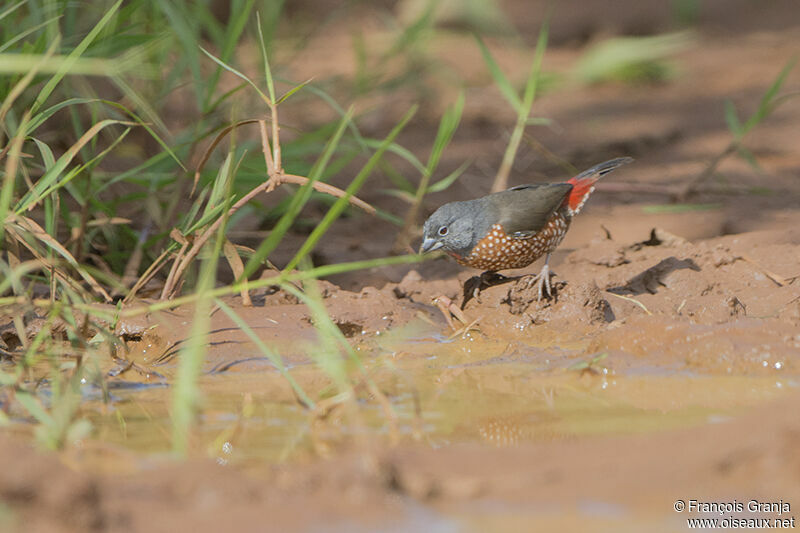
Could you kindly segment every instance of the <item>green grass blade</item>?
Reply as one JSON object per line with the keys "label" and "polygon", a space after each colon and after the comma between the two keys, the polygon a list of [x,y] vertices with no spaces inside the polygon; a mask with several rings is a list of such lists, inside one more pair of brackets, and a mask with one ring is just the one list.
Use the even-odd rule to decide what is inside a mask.
{"label": "green grass blade", "polygon": [[[160,130],[164,134],[169,134],[169,130],[159,113],[152,105],[121,76],[114,75],[110,77],[114,83],[144,116]],[[133,112],[128,110],[120,104],[114,103],[109,103],[124,109],[127,114],[135,118],[162,147],[169,152],[179,165],[183,166],[180,161],[166,144],[152,129],[148,123],[138,118]]]}
{"label": "green grass blade", "polygon": [[267,86],[270,97],[270,102],[276,102],[274,83],[271,68],[269,63],[267,49],[261,25],[260,14],[257,12],[256,16],[260,47],[266,79]]}
{"label": "green grass blade", "polygon": [[[425,173],[426,167],[422,163],[411,151],[396,143],[391,143],[387,149],[387,151],[397,155],[409,163],[421,174]],[[364,143],[368,148],[377,149],[382,145],[382,141],[375,139],[364,139]]]}
{"label": "green grass blade", "polygon": [[[166,154],[171,157],[185,172],[186,168],[180,159],[161,137],[151,128],[149,124],[132,111],[125,106],[116,102],[98,98],[72,98],[56,104],[40,112],[32,119],[31,124],[28,130],[28,134],[31,134],[57,112],[69,106],[96,103],[101,103],[121,111],[132,118],[137,124],[145,129],[162,148]],[[159,153],[156,157],[160,158],[164,156]]]}
{"label": "green grass blade", "polygon": [[546,19],[543,23],[538,36],[534,59],[526,84],[522,104],[519,115],[524,116],[527,122],[536,93],[541,72],[541,67],[547,46],[549,34],[549,19]]}
{"label": "green grass blade", "polygon": [[737,149],[737,153],[756,171],[761,173],[762,169],[757,160],[754,154],[748,149],[744,146],[740,145]]}
{"label": "green grass blade", "polygon": [[223,62],[212,54],[202,47],[200,47],[201,51],[216,63],[226,70],[247,82],[258,94],[267,105],[271,102],[270,98],[261,91],[257,85],[244,74]]}
{"label": "green grass blade", "polygon": [[787,63],[762,97],[757,110],[748,120],[744,125],[742,135],[746,134],[754,127],[760,123],[774,109],[773,104],[778,92],[784,83],[788,75],[794,67],[797,61],[797,57],[793,56]]}
{"label": "green grass blade", "polygon": [[[335,99],[325,92],[312,84],[307,85],[307,91],[318,97],[322,100],[341,116],[345,115],[346,111],[337,103]],[[355,121],[351,121],[348,128],[362,151],[367,152],[368,150],[363,137],[357,127]]]}
{"label": "green grass blade", "polygon": [[426,2],[425,8],[420,15],[412,23],[405,27],[389,49],[384,54],[384,59],[388,58],[395,55],[404,50],[408,49],[410,45],[419,42],[422,38],[425,31],[432,27],[435,12],[438,6],[438,0]]}
{"label": "green grass blade", "polygon": [[304,82],[295,86],[289,90],[283,95],[278,99],[277,104],[281,104],[289,98],[294,94],[308,85],[313,79],[312,77]]}
{"label": "green grass blade", "polygon": [[24,5],[29,0],[21,0],[21,1],[11,5],[7,7],[4,11],[0,12],[0,20],[1,20],[9,15],[14,11]]}
{"label": "green grass blade", "polygon": [[379,191],[381,192],[399,199],[409,204],[413,204],[415,200],[415,196],[413,193],[401,190],[391,189],[383,189]]}
{"label": "green grass blade", "polygon": [[[183,50],[182,59],[187,62],[196,88],[205,86],[201,70],[200,59],[196,52],[196,48],[199,41],[198,32],[192,25],[198,23],[195,17],[188,16],[186,8],[180,9],[185,3],[166,0],[155,3],[165,15],[169,22],[170,34],[176,38]],[[195,94],[198,107],[202,107],[200,92],[196,89]]]}
{"label": "green grass blade", "polygon": [[16,399],[28,412],[36,421],[45,426],[52,427],[55,425],[55,421],[38,400],[31,393],[20,391],[15,394]]}
{"label": "green grass blade", "polygon": [[[0,48],[0,53],[4,52],[18,42],[24,39],[28,36],[56,21],[62,17],[59,16],[55,16],[33,27],[26,29],[4,43]],[[2,14],[0,14],[0,19],[2,19]]]}
{"label": "green grass blade", "polygon": [[[42,193],[42,197],[46,197],[64,186],[80,205],[85,205],[86,199],[83,195],[79,195],[75,189],[70,187],[70,182],[88,168],[92,167],[96,163],[100,161],[123,141],[131,130],[131,128],[126,128],[119,136],[115,137],[111,144],[102,151],[81,165],[71,170],[60,180]],[[94,195],[94,188],[92,192]]]}
{"label": "green grass blade", "polygon": [[465,101],[464,92],[465,91],[461,90],[454,104],[448,107],[442,117],[428,162],[426,168],[426,175],[431,176],[437,167],[444,150],[451,140],[460,122]]}
{"label": "green grass blade", "polygon": [[[44,55],[40,56],[35,62],[25,62],[24,76],[19,80],[4,98],[2,105],[0,105],[0,123],[4,122],[7,114],[15,101],[24,91],[32,81],[36,75],[52,57],[59,45],[60,39],[56,38],[50,46]],[[15,56],[12,54],[2,54],[0,57],[0,72],[4,69],[11,58],[7,56]],[[18,133],[24,137],[28,132],[21,129]],[[28,116],[33,116],[33,111],[28,111]]]}
{"label": "green grass blade", "polygon": [[445,190],[453,184],[473,162],[471,160],[467,160],[449,175],[428,187],[424,194],[440,192]]}
{"label": "green grass blade", "polygon": [[232,148],[227,154],[222,164],[219,169],[216,177],[213,182],[209,197],[206,203],[203,215],[207,215],[209,211],[222,204],[225,198],[224,196],[228,186],[227,179],[232,175],[231,171],[233,163],[234,152]]}
{"label": "green grass blade", "polygon": [[[249,289],[256,289],[286,283],[290,283],[312,278],[323,278],[339,274],[387,266],[413,264],[429,260],[430,256],[422,256],[416,253],[406,255],[385,257],[325,265],[304,271],[296,272],[283,272],[275,276],[246,282]],[[128,308],[120,312],[120,318],[128,318],[151,312],[174,308],[183,305],[197,302],[200,296],[196,293],[154,303],[149,305]],[[241,293],[243,286],[242,282],[234,284],[215,288],[209,292],[209,297],[217,297]],[[73,308],[78,311],[91,313],[98,316],[102,316],[104,320],[111,320],[111,315],[104,315],[99,311],[94,303],[79,303],[73,303]],[[17,303],[17,297],[0,297],[0,306],[13,304]]]}
{"label": "green grass blade", "polygon": [[282,284],[281,289],[294,296],[307,306],[311,314],[312,322],[318,334],[322,349],[309,350],[309,354],[319,368],[333,380],[340,392],[344,392],[350,390],[347,370],[344,359],[340,355],[340,345],[338,338],[341,332],[331,318],[324,305],[315,280],[310,279],[304,284],[305,294],[290,284]]}
{"label": "green grass blade", "polygon": [[[221,203],[208,210],[198,220],[190,224],[184,232],[183,230],[184,236],[194,232],[207,225],[220,216],[225,205]],[[190,211],[190,217],[186,217],[186,221],[191,221],[197,213],[194,209]],[[197,203],[198,210],[201,204]]]}
{"label": "green grass blade", "polygon": [[517,110],[518,114],[516,124],[511,136],[492,188],[493,192],[506,188],[508,178],[519,148],[535,97],[543,59],[547,44],[549,32],[549,15],[542,23],[538,38],[533,60],[526,84],[522,102]]}
{"label": "green grass blade", "polygon": [[726,100],[724,109],[725,119],[730,131],[737,140],[743,136],[743,132],[742,125],[738,117],[735,106],[732,101]]}
{"label": "green grass blade", "polygon": [[397,216],[380,208],[376,208],[376,215],[377,217],[387,221],[398,227],[402,227],[404,224],[404,220]]}
{"label": "green grass blade", "polygon": [[76,47],[67,56],[55,74],[45,85],[39,93],[34,103],[30,109],[33,114],[47,99],[66,74],[71,71],[76,61],[87,49],[105,27],[114,15],[122,3],[122,0],[117,0],[99,21]]}
{"label": "green grass blade", "polygon": [[578,62],[574,72],[575,76],[585,83],[597,83],[606,81],[631,79],[632,73],[649,69],[660,77],[668,75],[670,69],[665,69],[665,59],[689,46],[691,42],[691,34],[686,31],[668,34],[636,37],[621,37],[605,40],[590,48]]}
{"label": "green grass blade", "polygon": [[497,63],[482,39],[476,33],[475,38],[478,44],[485,62],[492,78],[504,97],[515,111],[519,113],[522,103],[517,93],[506,76]]}
{"label": "green grass blade", "polygon": [[[49,57],[45,54],[3,53],[0,57],[0,74],[15,74],[28,73],[31,69],[31,64],[40,62],[39,71],[43,73],[51,73],[60,75],[62,80],[66,74],[75,75],[102,76],[111,77],[119,73],[127,71],[136,66],[132,61],[127,62],[116,59],[92,58],[75,58],[71,60],[70,56],[56,55]],[[70,61],[70,70],[63,74],[63,65],[68,61]]]}
{"label": "green grass blade", "polygon": [[[224,62],[229,62],[244,30],[247,22],[250,18],[255,0],[244,0],[242,5],[238,2],[234,2],[231,12],[231,19],[223,32],[224,40],[220,54],[220,59]],[[207,111],[219,82],[221,70],[217,69],[205,84],[206,94],[205,102],[203,108]]]}
{"label": "green grass blade", "polygon": [[28,131],[28,135],[34,132],[53,115],[60,110],[72,105],[94,103],[102,101],[96,98],[71,98],[58,103],[37,113],[35,117],[31,120]]}
{"label": "green grass blade", "polygon": [[41,201],[62,176],[62,174],[67,167],[77,155],[81,148],[85,144],[105,127],[116,124],[129,126],[137,124],[118,120],[106,119],[96,124],[76,143],[61,156],[52,168],[47,171],[37,182],[34,186],[17,204],[14,208],[15,213],[19,214]]}
{"label": "green grass blade", "polygon": [[38,139],[34,138],[33,140],[40,152],[46,170],[51,169],[55,164],[55,158],[49,146],[43,142]]}
{"label": "green grass blade", "polygon": [[0,189],[0,244],[2,244],[5,233],[5,229],[6,219],[10,208],[14,193],[17,173],[21,158],[22,148],[25,138],[25,133],[30,117],[30,113],[26,112],[23,116],[19,126],[17,134],[12,137],[9,142],[10,148],[5,158],[4,175],[2,189]]}
{"label": "green grass blade", "polygon": [[255,344],[258,349],[276,368],[287,381],[300,399],[307,407],[313,410],[316,405],[315,403],[295,380],[288,371],[280,355],[269,348],[258,336],[255,332],[237,313],[221,300],[215,298],[215,303],[250,339]]}
{"label": "green grass blade", "polygon": [[416,112],[417,107],[413,106],[403,117],[386,138],[378,149],[370,158],[345,191],[345,195],[337,200],[305,241],[295,256],[284,269],[290,271],[315,247],[317,243],[333,223],[341,214],[347,206],[350,198],[358,191],[396,137]]}
{"label": "green grass blade", "polygon": [[395,186],[400,191],[413,196],[415,189],[413,183],[406,178],[384,159],[380,163],[380,169]]}
{"label": "green grass blade", "polygon": [[683,203],[679,204],[662,204],[643,206],[641,211],[646,214],[676,214],[690,212],[715,210],[721,208],[723,204],[717,203],[694,204]]}
{"label": "green grass blade", "polygon": [[[207,352],[210,327],[210,313],[218,261],[221,255],[227,227],[227,214],[233,197],[228,193],[226,203],[222,203],[224,221],[219,227],[210,251],[202,262],[195,292],[197,299],[190,335],[179,351],[177,376],[173,387],[172,406],[172,450],[180,456],[187,456],[191,429],[194,424],[196,414],[200,406],[200,390],[197,384]],[[229,185],[232,184],[231,169],[230,174],[219,178]]]}
{"label": "green grass blade", "polygon": [[553,120],[545,117],[529,117],[525,122],[525,126],[550,126],[553,124]]}

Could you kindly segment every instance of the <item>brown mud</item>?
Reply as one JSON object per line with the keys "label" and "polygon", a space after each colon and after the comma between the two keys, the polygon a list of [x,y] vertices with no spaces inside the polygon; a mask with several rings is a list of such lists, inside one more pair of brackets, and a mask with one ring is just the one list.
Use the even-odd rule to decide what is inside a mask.
{"label": "brown mud", "polygon": [[[443,295],[460,303],[463,285],[473,274],[444,257],[420,264],[338,276],[320,283],[326,309],[364,361],[367,373],[393,408],[393,415],[368,389],[359,390],[360,413],[309,414],[276,369],[222,311],[213,313],[209,350],[200,384],[205,400],[189,463],[170,461],[169,405],[177,351],[188,337],[193,309],[184,307],[124,321],[130,366],[108,361],[110,405],[89,385],[81,411],[95,426],[92,436],[57,455],[32,451],[25,428],[0,438],[0,529],[14,531],[215,531],[219,530],[398,531],[672,531],[685,529],[685,515],[673,511],[675,499],[787,501],[800,510],[800,152],[800,107],[796,101],[782,106],[747,139],[763,170],[759,174],[740,158],[730,157],[687,206],[672,203],[674,193],[731,141],[722,113],[725,98],[747,114],[797,47],[800,34],[794,2],[774,2],[754,12],[750,2],[706,1],[702,6],[693,46],[677,57],[678,77],[653,85],[570,85],[542,95],[534,114],[555,119],[558,128],[536,128],[535,139],[576,165],[586,166],[614,156],[631,155],[638,161],[603,180],[553,258],[555,299],[540,302],[525,278],[489,288],[463,308],[473,327],[453,333],[432,300]],[[427,208],[485,193],[502,155],[513,113],[496,93],[470,37],[444,34],[430,47],[443,69],[458,72],[469,88],[463,122],[442,163],[442,176],[472,156],[475,162],[454,187],[428,198]],[[262,290],[253,292],[254,308],[242,307],[239,297],[226,299],[266,344],[280,353],[297,382],[315,397],[327,390],[330,381],[310,363],[317,337],[309,310],[283,291]],[[661,7],[631,0],[616,2],[601,14],[566,7],[555,12],[552,44],[545,57],[545,70],[567,71],[591,41],[617,33],[657,33],[674,29]],[[363,10],[326,28],[291,58],[290,79],[354,75],[350,25],[358,25],[371,39],[385,38],[373,12]],[[390,254],[396,227],[357,214],[335,226],[314,257],[317,264],[371,258]],[[430,91],[421,116],[399,142],[425,160],[440,114],[455,89],[436,78],[421,80],[419,91]],[[562,169],[525,144],[512,173],[512,184],[564,177]],[[383,132],[418,94],[373,96],[370,129]],[[534,41],[544,2],[507,2],[505,6],[527,41]],[[491,44],[506,71],[526,73],[528,58],[519,47]],[[299,128],[329,118],[330,109],[308,103],[285,119]],[[396,209],[380,182],[360,195],[375,206]],[[291,253],[305,236],[297,233],[282,244],[274,263]],[[797,90],[800,70],[787,79],[786,90]],[[538,273],[536,265],[510,275]]]}

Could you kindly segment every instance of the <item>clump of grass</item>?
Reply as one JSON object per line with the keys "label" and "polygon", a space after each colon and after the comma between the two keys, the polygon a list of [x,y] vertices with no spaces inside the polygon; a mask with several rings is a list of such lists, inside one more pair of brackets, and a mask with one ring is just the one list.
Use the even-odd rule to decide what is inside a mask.
{"label": "clump of grass", "polygon": [[604,352],[594,356],[587,360],[581,360],[569,366],[567,370],[573,370],[578,371],[582,374],[586,373],[593,374],[598,374],[607,372],[607,367],[598,364],[609,356],[608,352]]}
{"label": "clump of grass", "polygon": [[581,82],[590,84],[614,81],[626,83],[659,82],[671,78],[676,72],[667,60],[671,56],[685,49],[691,42],[690,34],[684,32],[642,37],[621,37],[605,40],[592,47],[585,53],[576,66],[574,74]]}
{"label": "clump of grass", "polygon": [[508,188],[508,179],[527,125],[547,123],[541,119],[530,116],[532,108],[541,79],[541,65],[546,50],[549,30],[549,17],[546,17],[540,29],[538,39],[528,77],[521,98],[492,56],[488,48],[477,35],[476,38],[485,62],[494,81],[503,96],[517,113],[517,119],[501,163],[492,185],[491,192],[497,192]]}
{"label": "clump of grass", "polygon": [[[80,407],[83,400],[83,387],[99,387],[106,399],[104,380],[98,369],[98,360],[106,346],[114,349],[115,342],[105,330],[91,336],[90,332],[103,329],[99,321],[88,312],[78,314],[68,300],[81,297],[70,293],[66,302],[53,302],[34,334],[30,338],[25,318],[36,313],[36,304],[20,296],[12,306],[4,308],[4,312],[13,314],[14,331],[4,334],[6,345],[14,338],[12,350],[0,354],[4,358],[14,358],[12,369],[0,371],[0,384],[6,396],[14,399],[16,404],[4,401],[0,424],[8,424],[12,416],[32,419],[37,424],[34,434],[38,443],[47,449],[57,449],[83,438],[91,431],[91,424],[80,416]],[[0,283],[0,295],[12,286],[21,289],[23,277],[35,268],[29,261],[11,270],[5,262],[0,262],[0,268],[7,276],[4,283]],[[23,412],[15,412],[14,404],[21,407]]]}
{"label": "clump of grass", "polygon": [[755,112],[744,123],[740,119],[733,103],[729,99],[725,103],[725,119],[732,138],[728,145],[713,158],[709,162],[700,174],[686,184],[677,195],[678,201],[684,201],[696,191],[698,187],[713,176],[721,162],[731,155],[737,154],[749,163],[755,170],[760,171],[756,157],[745,145],[745,137],[755,128],[768,118],[775,109],[783,103],[800,94],[800,92],[793,92],[781,95],[778,94],[787,77],[797,62],[797,58],[793,57],[786,64],[763,95]]}
{"label": "clump of grass", "polygon": [[[116,324],[138,315],[191,303],[195,312],[189,340],[181,346],[172,398],[173,451],[185,456],[191,448],[192,427],[203,401],[197,383],[206,354],[210,309],[217,304],[252,338],[254,333],[220,297],[237,293],[248,306],[250,290],[277,285],[291,292],[291,283],[361,269],[420,261],[416,255],[375,259],[297,270],[350,204],[373,214],[375,209],[355,196],[389,149],[399,149],[394,140],[416,111],[412,107],[385,138],[366,144],[355,129],[352,108],[331,128],[317,131],[314,142],[298,152],[319,154],[306,176],[285,171],[278,107],[302,89],[320,92],[301,82],[279,96],[268,58],[268,40],[259,17],[256,21],[267,89],[230,65],[229,59],[255,3],[251,0],[234,2],[235,12],[226,28],[212,20],[192,18],[191,6],[161,5],[143,0],[124,6],[118,0],[76,45],[62,53],[59,27],[51,19],[36,29],[19,33],[20,40],[45,29],[55,37],[48,49],[40,49],[25,65],[0,53],[0,70],[17,74],[15,82],[7,85],[0,111],[0,158],[3,164],[0,216],[4,255],[0,259],[0,312],[13,318],[18,346],[5,345],[0,356],[15,359],[14,371],[0,373],[0,385],[37,424],[40,441],[48,447],[60,447],[86,434],[90,427],[80,416],[84,378],[105,386],[92,361],[102,357],[125,361],[124,342]],[[177,135],[170,135],[155,108],[129,82],[128,69],[146,72],[178,42],[186,53],[175,71],[189,73],[197,82],[193,92],[201,118]],[[268,238],[254,251],[232,242],[227,236],[234,217],[258,195],[281,187],[293,187]],[[266,279],[249,279],[271,256],[314,192],[334,199],[325,215],[285,267]],[[98,74],[102,69],[136,110],[97,96],[67,97],[51,105],[65,82],[77,75]],[[102,170],[100,162],[130,142],[134,127],[147,131],[161,150],[124,171]],[[350,130],[370,156],[344,191],[322,181],[352,155],[336,158],[343,138]],[[112,56],[122,48],[108,40],[108,28],[134,27],[160,20],[162,13],[173,27],[163,41],[142,36],[122,61]],[[268,117],[233,121],[219,129],[214,114],[244,86],[256,92]],[[245,126],[258,127],[262,162],[258,184],[243,190],[242,177],[250,163],[247,146],[238,146],[232,133]],[[219,131],[195,172],[196,199],[183,217],[177,217],[180,199],[189,190],[181,161],[203,139]],[[67,113],[77,139],[62,150],[39,136],[61,112]],[[203,180],[212,152],[224,139],[232,141],[211,182]],[[116,215],[121,204],[130,210],[135,205],[152,220],[143,230],[131,228],[131,219]],[[312,299],[307,301],[323,340],[332,338],[344,349],[323,318],[324,310]],[[158,302],[141,302],[140,295],[168,267]],[[237,279],[232,285],[216,286],[219,257],[224,256]],[[305,407],[315,410],[320,402],[303,391],[284,368],[282,372]],[[219,97],[217,90],[222,75],[238,76],[242,84]],[[202,33],[210,34],[218,54],[207,52],[198,45]],[[42,361],[53,367],[45,388],[35,367]],[[258,341],[256,345],[280,369],[280,356]],[[316,361],[325,373],[337,368],[328,360]],[[32,318],[46,317],[29,339]],[[0,23],[26,2],[0,12]],[[210,78],[202,75],[211,61],[218,68]],[[117,184],[125,184],[123,195],[113,196]],[[439,160],[428,164],[432,174]],[[348,374],[346,387],[355,387]],[[12,419],[5,411],[0,422]]]}

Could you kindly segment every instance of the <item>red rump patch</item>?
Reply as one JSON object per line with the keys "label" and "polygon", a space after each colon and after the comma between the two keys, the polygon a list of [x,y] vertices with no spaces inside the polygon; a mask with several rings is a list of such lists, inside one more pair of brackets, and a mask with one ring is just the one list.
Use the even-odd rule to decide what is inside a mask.
{"label": "red rump patch", "polygon": [[566,182],[574,186],[573,188],[561,206],[567,206],[573,211],[578,212],[583,205],[588,197],[594,189],[595,183],[599,180],[599,176],[595,175],[590,177],[580,178],[574,177]]}

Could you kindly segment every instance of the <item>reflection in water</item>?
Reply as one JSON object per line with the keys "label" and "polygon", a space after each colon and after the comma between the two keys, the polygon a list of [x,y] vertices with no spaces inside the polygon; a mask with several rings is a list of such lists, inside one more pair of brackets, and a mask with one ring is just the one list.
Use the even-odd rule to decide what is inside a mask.
{"label": "reflection in water", "polygon": [[[721,416],[730,416],[797,386],[787,375],[777,382],[774,376],[695,376],[623,364],[612,354],[602,360],[603,371],[594,373],[575,370],[587,357],[583,350],[545,349],[485,340],[479,336],[443,343],[435,341],[427,332],[410,340],[408,331],[358,340],[365,367],[384,400],[380,400],[365,386],[356,388],[357,403],[337,405],[325,412],[311,413],[301,405],[290,387],[268,361],[240,352],[225,360],[210,360],[200,383],[204,396],[196,437],[195,453],[217,457],[224,463],[246,462],[251,459],[278,461],[316,455],[322,450],[336,452],[371,444],[386,447],[398,438],[400,443],[419,441],[435,447],[456,443],[480,443],[494,447],[518,446],[540,441],[581,438],[593,435],[649,432],[704,423]],[[167,378],[157,383],[135,383],[128,379],[109,380],[112,395],[107,405],[100,398],[83,403],[82,410],[92,421],[97,439],[140,452],[164,452],[170,450],[171,365],[160,366]],[[330,397],[330,380],[312,364],[297,360],[291,369],[292,376],[317,401]],[[387,420],[387,400],[393,409],[393,420]]]}

